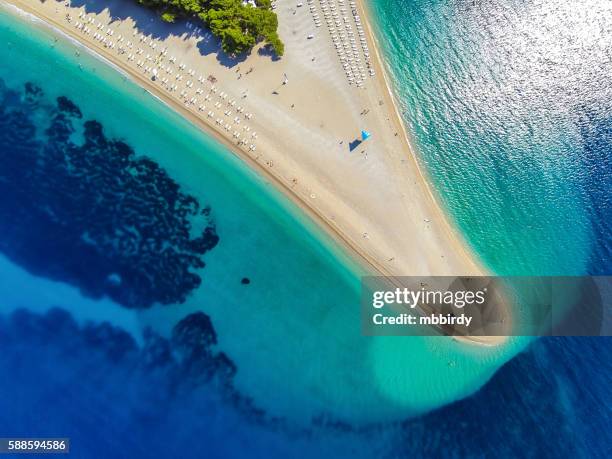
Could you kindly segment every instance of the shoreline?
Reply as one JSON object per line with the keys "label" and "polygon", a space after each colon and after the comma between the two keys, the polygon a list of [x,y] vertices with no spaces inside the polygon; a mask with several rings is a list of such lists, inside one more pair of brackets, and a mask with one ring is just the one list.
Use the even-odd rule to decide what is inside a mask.
{"label": "shoreline", "polygon": [[[375,20],[372,10],[365,0],[356,0],[357,5],[363,13],[363,20],[366,32],[373,44],[372,48],[374,53],[373,64],[383,79],[386,90],[384,94],[391,103],[395,120],[400,126],[402,135],[408,149],[408,155],[424,184],[433,208],[438,211],[441,220],[444,224],[443,226],[451,241],[455,242],[459,250],[461,250],[466,258],[473,262],[482,276],[490,276],[495,275],[484,264],[480,257],[471,247],[457,226],[451,222],[452,218],[432,189],[433,185],[429,173],[420,163],[417,157],[410,137],[410,133],[401,115],[395,91],[387,68],[381,56],[381,46],[371,22]],[[487,346],[502,345],[508,338],[501,336],[488,337],[484,336],[462,337],[454,336],[458,341]],[[509,327],[512,323],[510,313],[507,317]],[[507,311],[509,314],[511,306],[507,304]]]}
{"label": "shoreline", "polygon": [[480,257],[471,247],[456,225],[451,222],[451,217],[442,205],[440,200],[432,189],[433,185],[428,171],[420,164],[408,130],[399,110],[399,104],[389,75],[390,71],[385,65],[380,53],[381,46],[371,24],[374,17],[370,7],[365,0],[355,0],[364,14],[363,15],[366,32],[373,44],[374,58],[373,63],[382,76],[386,89],[384,93],[393,107],[393,116],[401,128],[402,135],[408,149],[410,159],[424,184],[433,207],[438,213],[450,240],[457,244],[457,248],[463,252],[466,258],[474,264],[482,275],[492,275],[489,269],[485,266]]}
{"label": "shoreline", "polygon": [[[6,4],[15,7],[20,13],[24,13],[41,22],[45,26],[60,34],[93,55],[126,77],[134,84],[139,86],[149,94],[170,109],[186,119],[222,145],[235,157],[244,163],[264,180],[269,182],[272,186],[309,218],[336,244],[343,249],[353,262],[372,274],[383,273],[384,268],[359,250],[334,227],[332,223],[301,199],[280,179],[250,156],[243,153],[221,133],[203,121],[159,90],[147,80],[142,78],[128,67],[111,59],[108,55],[103,54],[80,41],[58,22],[50,18],[43,18],[17,0],[6,0]],[[14,4],[19,2],[19,6]]]}
{"label": "shoreline", "polygon": [[[7,0],[5,3],[25,12],[78,44],[122,73],[134,83],[141,87],[168,107],[228,148],[230,152],[272,185],[302,211],[338,246],[344,248],[349,258],[357,264],[373,274],[392,277],[398,276],[354,241],[334,219],[328,218],[323,210],[311,204],[307,197],[295,190],[282,175],[275,173],[276,169],[266,166],[258,161],[259,156],[255,157],[237,146],[222,131],[206,122],[157,86],[155,82],[137,72],[106,49],[89,40],[82,40],[78,34],[64,23],[55,19],[49,14],[34,9],[23,0]],[[401,137],[408,151],[401,151],[401,157],[410,156],[410,162],[417,172],[427,196],[426,207],[434,212],[436,222],[442,222],[440,226],[445,235],[445,240],[451,243],[451,249],[457,253],[471,273],[460,273],[467,275],[473,273],[480,275],[489,274],[479,262],[477,254],[471,252],[467,243],[457,229],[453,227],[430,187],[430,182],[415,157],[408,133],[399,113],[397,104],[388,79],[387,71],[379,54],[378,43],[371,25],[368,7],[360,0],[358,4],[363,14],[366,32],[374,51],[373,66],[383,79],[381,82],[377,77],[373,83],[384,87],[382,94],[386,105],[392,104],[391,114],[387,109],[388,121],[399,127],[402,133]],[[497,345],[504,341],[505,337],[454,337],[459,341],[482,345]]]}

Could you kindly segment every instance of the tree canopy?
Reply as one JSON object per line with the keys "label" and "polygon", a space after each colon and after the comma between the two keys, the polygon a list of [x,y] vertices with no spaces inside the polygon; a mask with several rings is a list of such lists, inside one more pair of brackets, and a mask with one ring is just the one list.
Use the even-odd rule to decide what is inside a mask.
{"label": "tree canopy", "polygon": [[160,12],[162,20],[172,22],[179,18],[199,18],[211,31],[214,35],[220,38],[223,51],[231,55],[237,55],[252,49],[255,44],[262,41],[269,45],[278,56],[282,56],[284,52],[284,45],[277,34],[278,19],[276,14],[271,10],[271,0],[255,0],[255,7],[240,0],[137,0],[141,4],[155,9]]}

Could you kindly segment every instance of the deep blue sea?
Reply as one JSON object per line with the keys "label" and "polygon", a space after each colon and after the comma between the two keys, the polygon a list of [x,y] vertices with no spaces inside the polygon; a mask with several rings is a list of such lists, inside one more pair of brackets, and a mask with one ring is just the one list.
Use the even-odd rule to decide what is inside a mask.
{"label": "deep blue sea", "polygon": [[[368,340],[359,336],[357,307],[360,268],[267,184],[212,141],[113,70],[36,25],[0,11],[0,281],[0,436],[70,437],[74,458],[206,457],[319,458],[332,457],[609,457],[612,450],[612,362],[610,338],[552,338],[539,340],[501,366],[522,344],[496,352],[468,350],[448,340],[431,338]],[[506,274],[612,274],[612,80],[612,4],[593,1],[429,1],[377,0],[371,4],[384,54],[415,147],[443,203],[472,246],[494,271]],[[422,414],[402,421],[362,422],[369,419]]]}

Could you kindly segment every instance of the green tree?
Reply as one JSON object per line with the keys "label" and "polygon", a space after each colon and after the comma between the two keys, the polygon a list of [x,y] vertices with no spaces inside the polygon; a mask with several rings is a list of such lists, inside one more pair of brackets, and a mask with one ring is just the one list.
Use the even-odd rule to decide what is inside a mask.
{"label": "green tree", "polygon": [[173,22],[179,18],[185,18],[200,19],[210,29],[213,34],[221,39],[222,48],[227,54],[236,55],[251,50],[257,43],[263,42],[270,46],[278,56],[282,56],[284,52],[284,45],[278,35],[278,19],[276,14],[271,10],[271,0],[255,0],[255,7],[243,4],[241,0],[137,0],[141,4],[159,11],[163,20],[167,22]]}
{"label": "green tree", "polygon": [[161,15],[161,19],[166,22],[170,23],[174,23],[176,19],[176,15],[174,13],[166,11],[167,12],[162,13]]}

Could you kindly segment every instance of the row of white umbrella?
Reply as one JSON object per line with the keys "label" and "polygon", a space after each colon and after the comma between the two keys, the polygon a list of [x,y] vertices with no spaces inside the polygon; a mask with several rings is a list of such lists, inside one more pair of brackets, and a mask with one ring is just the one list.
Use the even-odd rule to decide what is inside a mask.
{"label": "row of white umbrella", "polygon": [[[257,132],[251,132],[251,128],[245,124],[240,126],[242,118],[246,120],[252,120],[253,114],[249,113],[225,92],[212,85],[208,89],[204,86],[206,79],[202,76],[198,76],[196,88],[195,70],[188,68],[183,62],[173,69],[177,59],[173,56],[167,57],[168,51],[167,47],[156,52],[159,43],[154,38],[145,36],[136,30],[133,31],[134,40],[139,42],[134,51],[134,44],[119,34],[114,38],[115,31],[82,12],[79,15],[79,20],[74,22],[74,27],[93,38],[107,48],[114,49],[121,55],[126,55],[127,63],[134,63],[136,67],[146,74],[151,74],[152,80],[158,82],[166,91],[175,92],[179,90],[179,84],[186,77],[188,78],[179,94],[185,106],[201,112],[207,111],[206,115],[220,127],[232,135],[239,145],[253,151],[257,150],[254,142],[257,138]],[[227,108],[223,114],[229,119],[226,123],[221,117],[214,120],[216,115],[214,110],[207,110],[207,106],[202,103],[198,105],[198,96],[203,96],[203,102],[212,102],[213,97],[218,99],[213,105],[215,109]],[[145,55],[146,46],[153,50]],[[67,22],[72,22],[71,16],[66,15]],[[169,80],[174,76],[174,81]]]}

